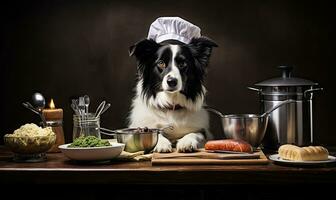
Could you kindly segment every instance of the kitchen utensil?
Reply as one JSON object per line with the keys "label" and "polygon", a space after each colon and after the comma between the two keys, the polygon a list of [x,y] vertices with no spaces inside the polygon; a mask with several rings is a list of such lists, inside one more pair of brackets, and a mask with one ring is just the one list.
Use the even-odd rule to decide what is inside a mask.
{"label": "kitchen utensil", "polygon": [[71,104],[71,108],[72,108],[76,115],[80,115],[80,113],[79,113],[77,105],[73,102]]}
{"label": "kitchen utensil", "polygon": [[89,113],[89,109],[90,99],[88,95],[84,95],[84,101],[85,109],[85,113]]}
{"label": "kitchen utensil", "polygon": [[72,102],[71,106],[76,114],[81,115],[79,116],[84,116],[84,114],[85,114],[83,110],[79,108],[79,104],[78,106],[79,100],[77,99],[73,99]]}
{"label": "kitchen utensil", "polygon": [[42,113],[43,108],[44,110],[45,104],[46,104],[45,99],[41,93],[34,93],[32,97],[33,104],[37,107],[35,108],[37,109],[43,124],[43,127],[46,127],[46,121],[43,114]]}
{"label": "kitchen utensil", "polygon": [[84,97],[79,97],[78,102],[78,107],[81,112],[81,113],[85,114],[86,113],[85,110],[86,105],[85,107],[85,101]]}
{"label": "kitchen utensil", "polygon": [[38,111],[33,107],[35,106],[31,106],[33,105],[29,102],[25,102],[25,104],[29,105],[28,106],[36,111]]}
{"label": "kitchen utensil", "polygon": [[45,99],[41,93],[34,93],[32,97],[33,102],[35,106],[39,109],[43,109],[45,106]]}
{"label": "kitchen utensil", "polygon": [[265,134],[268,122],[269,115],[276,109],[286,104],[296,102],[293,100],[286,100],[275,106],[264,113],[260,115],[256,114],[233,114],[225,115],[220,112],[219,111],[209,107],[204,107],[208,110],[218,115],[222,118],[222,126],[226,139],[241,139],[249,143],[255,148],[259,146]]}
{"label": "kitchen utensil", "polygon": [[[84,120],[87,120],[88,119],[88,115],[87,117],[89,109],[90,99],[88,95],[84,95],[84,97],[80,97],[80,101],[84,101],[82,102],[84,105],[84,117],[83,115]],[[89,132],[88,131],[87,129],[88,129],[85,125],[85,132]],[[100,139],[100,134],[98,134],[99,136]],[[100,124],[100,121],[99,122]]]}
{"label": "kitchen utensil", "polygon": [[39,115],[39,112],[28,102],[23,103],[21,104],[26,108]]}
{"label": "kitchen utensil", "polygon": [[109,109],[111,105],[110,103],[109,103],[105,105],[100,114],[101,115]]}
{"label": "kitchen utensil", "polygon": [[148,153],[152,150],[153,150],[157,143],[158,139],[158,134],[162,133],[163,134],[164,134],[164,130],[168,129],[172,129],[171,125],[168,127],[158,129],[146,128],[141,129],[139,128],[128,128],[116,130],[112,130],[104,128],[100,128],[100,133],[102,134],[116,136],[117,140],[119,143],[123,143],[127,146],[125,146],[125,151],[131,152],[144,151]]}
{"label": "kitchen utensil", "polygon": [[72,99],[72,102],[73,106],[78,113],[82,113],[81,112],[78,107],[78,99]]}
{"label": "kitchen utensil", "polygon": [[263,142],[263,147],[270,149],[278,149],[279,146],[285,144],[294,144],[300,146],[308,146],[314,144],[313,113],[313,94],[314,92],[323,90],[323,88],[316,88],[319,84],[309,80],[293,77],[292,74],[293,67],[289,66],[281,66],[277,67],[282,71],[282,76],[263,81],[255,84],[256,88],[248,87],[249,90],[257,91],[259,95],[261,112],[263,112],[271,108],[285,100],[294,99],[296,102],[287,106],[284,106],[271,113],[269,119],[269,124],[267,128]]}
{"label": "kitchen utensil", "polygon": [[102,111],[104,108],[106,102],[104,101],[103,100],[97,108],[95,113],[95,117],[99,117],[102,112]]}

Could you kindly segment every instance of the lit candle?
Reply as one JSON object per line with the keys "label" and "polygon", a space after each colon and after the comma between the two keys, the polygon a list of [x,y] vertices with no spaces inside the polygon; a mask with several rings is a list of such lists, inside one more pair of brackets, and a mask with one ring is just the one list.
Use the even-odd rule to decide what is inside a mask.
{"label": "lit candle", "polygon": [[54,146],[48,151],[51,152],[60,152],[60,150],[58,148],[59,145],[64,144],[64,136],[62,122],[63,124],[63,109],[59,108],[56,108],[54,102],[52,98],[49,104],[49,108],[47,108],[43,109],[42,113],[44,116],[46,120],[47,124],[47,126],[51,126],[53,131],[56,135],[56,142]]}
{"label": "lit candle", "polygon": [[49,110],[47,107],[45,110],[44,108],[42,112],[46,119],[46,121],[55,120],[63,119],[63,109],[57,108],[55,108],[55,105],[53,100],[52,98],[49,104]]}

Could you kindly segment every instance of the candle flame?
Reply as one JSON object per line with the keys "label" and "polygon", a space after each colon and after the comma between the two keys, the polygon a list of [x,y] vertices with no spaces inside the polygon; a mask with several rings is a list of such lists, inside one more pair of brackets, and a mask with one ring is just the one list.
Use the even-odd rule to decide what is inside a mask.
{"label": "candle flame", "polygon": [[52,98],[49,104],[50,109],[55,109],[55,105],[53,100]]}

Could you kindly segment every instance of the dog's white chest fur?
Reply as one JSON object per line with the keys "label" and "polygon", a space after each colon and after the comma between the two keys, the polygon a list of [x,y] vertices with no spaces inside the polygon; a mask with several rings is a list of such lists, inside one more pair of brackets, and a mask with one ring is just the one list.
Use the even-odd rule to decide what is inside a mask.
{"label": "dog's white chest fur", "polygon": [[[169,126],[173,126],[173,130],[168,130],[165,135],[170,141],[175,141],[190,133],[194,133],[202,131],[208,132],[207,131],[209,124],[209,117],[207,111],[201,108],[202,107],[203,99],[200,99],[195,102],[185,99],[184,95],[176,95],[163,92],[158,94],[156,98],[150,98],[150,103],[146,103],[141,93],[141,86],[142,82],[140,81],[137,87],[137,92],[136,96],[133,100],[132,109],[129,118],[130,123],[129,126],[132,127],[142,127],[146,126],[150,128],[163,128]],[[174,101],[183,107],[187,107],[190,109],[170,110],[161,110],[152,105],[159,105],[163,107],[168,104],[172,104]],[[195,107],[192,110],[191,107]]]}
{"label": "dog's white chest fur", "polygon": [[133,102],[133,109],[130,116],[130,127],[142,127],[146,126],[152,128],[161,128],[169,126],[173,126],[173,129],[168,131],[165,136],[170,140],[176,140],[181,138],[188,133],[197,132],[201,131],[208,128],[208,115],[204,109],[195,112],[185,111],[187,110],[169,111],[165,112],[157,111],[151,108],[147,107],[141,99],[141,97],[137,97]]}

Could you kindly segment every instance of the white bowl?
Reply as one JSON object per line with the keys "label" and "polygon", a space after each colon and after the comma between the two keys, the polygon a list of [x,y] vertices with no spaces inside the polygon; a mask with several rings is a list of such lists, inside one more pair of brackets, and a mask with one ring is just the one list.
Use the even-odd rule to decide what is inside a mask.
{"label": "white bowl", "polygon": [[71,144],[68,144],[60,145],[59,148],[67,157],[73,160],[84,161],[94,161],[109,160],[115,158],[121,154],[125,147],[125,144],[110,142],[112,146],[98,147],[67,147]]}

